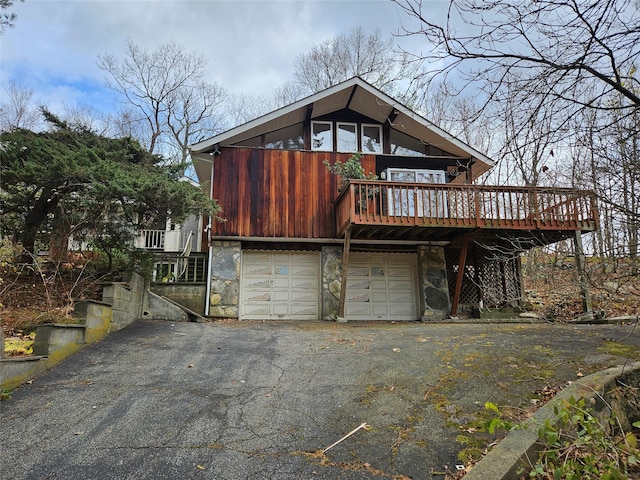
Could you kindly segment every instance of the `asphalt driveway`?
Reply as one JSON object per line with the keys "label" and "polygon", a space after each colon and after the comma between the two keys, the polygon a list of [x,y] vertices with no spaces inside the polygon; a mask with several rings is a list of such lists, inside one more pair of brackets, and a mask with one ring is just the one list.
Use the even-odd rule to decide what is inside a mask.
{"label": "asphalt driveway", "polygon": [[[179,323],[141,320],[78,353],[13,393],[11,399],[0,403],[0,476],[9,479],[307,479],[442,478],[446,469],[455,470],[459,453],[477,448],[476,425],[482,420],[484,403],[489,400],[502,406],[528,408],[543,397],[541,392],[601,369],[640,359],[640,334],[630,325],[569,326],[565,325],[372,323],[287,322]],[[364,422],[368,425],[323,454],[324,449]]]}

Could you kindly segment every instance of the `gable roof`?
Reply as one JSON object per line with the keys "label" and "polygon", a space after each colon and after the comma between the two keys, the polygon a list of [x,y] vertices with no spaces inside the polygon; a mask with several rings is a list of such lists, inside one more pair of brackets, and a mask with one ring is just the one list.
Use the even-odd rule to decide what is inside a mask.
{"label": "gable roof", "polygon": [[300,100],[191,146],[191,153],[196,161],[198,156],[215,150],[216,146],[228,146],[267,133],[344,109],[349,109],[382,123],[389,121],[392,128],[409,135],[460,158],[471,158],[473,163],[472,173],[474,178],[490,169],[496,163],[488,157],[447,132],[358,77],[353,78]]}

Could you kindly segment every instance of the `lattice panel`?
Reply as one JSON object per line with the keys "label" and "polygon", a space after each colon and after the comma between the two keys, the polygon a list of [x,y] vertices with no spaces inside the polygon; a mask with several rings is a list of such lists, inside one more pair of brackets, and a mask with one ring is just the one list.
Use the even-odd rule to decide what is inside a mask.
{"label": "lattice panel", "polygon": [[[485,306],[499,306],[518,300],[521,296],[519,266],[517,258],[491,258],[490,253],[480,248],[469,249],[459,303],[466,311],[469,307],[478,306],[481,298]],[[459,266],[460,249],[447,249],[446,256],[448,281],[450,297],[453,298]]]}
{"label": "lattice panel", "polygon": [[495,262],[483,261],[480,271],[480,280],[482,287],[482,299],[485,306],[495,306],[501,304],[504,298],[504,292],[501,274],[501,266],[499,262]]}
{"label": "lattice panel", "polygon": [[483,257],[481,260],[480,277],[479,281],[482,286],[482,296],[484,305],[488,307],[504,306],[512,302],[516,302],[521,298],[518,261],[514,258],[498,259],[494,259]]}

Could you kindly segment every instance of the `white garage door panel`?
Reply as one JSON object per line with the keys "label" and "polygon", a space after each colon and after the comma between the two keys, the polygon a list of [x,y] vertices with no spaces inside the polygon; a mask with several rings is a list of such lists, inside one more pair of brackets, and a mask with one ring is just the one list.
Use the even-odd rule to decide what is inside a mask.
{"label": "white garage door panel", "polygon": [[241,318],[248,319],[319,319],[320,315],[319,296],[319,252],[266,252],[244,251],[243,258],[241,305]]}
{"label": "white garage door panel", "polygon": [[416,264],[417,260],[415,254],[398,254],[394,253],[378,254],[352,253],[350,260],[347,281],[347,289],[345,303],[345,315],[348,320],[415,320],[418,316],[418,305],[416,291]]}

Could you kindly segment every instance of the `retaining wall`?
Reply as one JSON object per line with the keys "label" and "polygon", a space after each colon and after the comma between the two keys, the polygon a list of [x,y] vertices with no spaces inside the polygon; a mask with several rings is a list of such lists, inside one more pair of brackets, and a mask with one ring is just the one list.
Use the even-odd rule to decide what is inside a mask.
{"label": "retaining wall", "polygon": [[621,385],[629,385],[635,390],[640,383],[640,362],[620,367],[615,367],[585,377],[574,382],[566,388],[534,414],[533,420],[520,430],[512,431],[464,476],[464,480],[517,480],[523,477],[528,477],[528,473],[531,469],[531,463],[535,463],[542,448],[538,440],[537,426],[542,425],[547,421],[555,421],[554,406],[563,401],[572,398],[577,400],[582,399],[598,414],[609,417],[613,414],[625,431],[630,431],[632,422],[640,420],[640,409],[637,404],[629,404],[617,394],[617,388]]}
{"label": "retaining wall", "polygon": [[[37,327],[32,357],[0,358],[0,389],[11,390],[21,385],[84,347],[100,340],[113,331],[119,330],[144,315],[153,317],[153,312],[147,309],[147,293],[145,280],[137,274],[132,274],[129,282],[108,284],[103,287],[103,301],[78,301],[72,315],[78,322],[74,324],[44,324]],[[4,339],[0,338],[4,348]]]}

